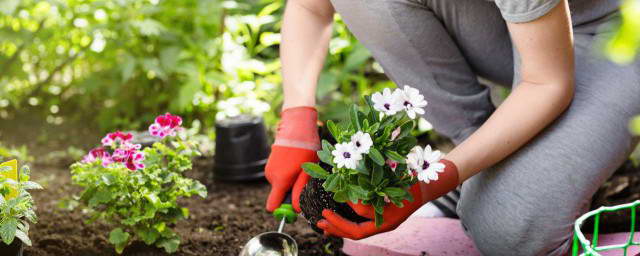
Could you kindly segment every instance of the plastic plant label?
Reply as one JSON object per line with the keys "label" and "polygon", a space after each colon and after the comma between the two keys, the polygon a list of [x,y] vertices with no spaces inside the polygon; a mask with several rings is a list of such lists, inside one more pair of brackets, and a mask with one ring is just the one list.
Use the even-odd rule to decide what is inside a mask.
{"label": "plastic plant label", "polygon": [[[0,167],[8,167],[11,169],[8,171],[4,172],[0,172],[0,176],[18,181],[18,161],[14,159],[0,164]],[[17,197],[18,195],[17,189],[14,187],[10,187],[9,189],[9,193],[5,198],[6,200],[11,199]]]}

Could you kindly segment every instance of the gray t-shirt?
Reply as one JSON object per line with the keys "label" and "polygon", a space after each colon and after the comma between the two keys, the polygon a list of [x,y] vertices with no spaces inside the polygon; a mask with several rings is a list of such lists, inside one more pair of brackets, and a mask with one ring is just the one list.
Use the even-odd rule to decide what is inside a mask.
{"label": "gray t-shirt", "polygon": [[[532,21],[546,14],[561,1],[559,0],[493,0],[500,10],[505,21],[515,23],[519,23]],[[573,24],[574,26],[580,24],[598,19],[614,12],[618,9],[620,3],[619,0],[569,0]]]}

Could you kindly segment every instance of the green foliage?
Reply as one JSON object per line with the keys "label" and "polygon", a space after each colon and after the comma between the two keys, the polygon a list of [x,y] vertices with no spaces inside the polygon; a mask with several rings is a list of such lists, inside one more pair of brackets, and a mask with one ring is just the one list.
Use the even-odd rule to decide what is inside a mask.
{"label": "green foliage", "polygon": [[[199,118],[205,127],[211,127],[216,120],[244,113],[263,114],[269,128],[276,123],[283,94],[277,93],[281,82],[279,54],[281,20],[285,2],[273,0],[135,0],[129,1],[21,0],[6,0],[0,7],[0,119],[14,119],[18,113],[33,113],[53,124],[60,124],[68,120],[96,124],[105,132],[118,128],[127,130],[140,128],[154,117],[151,113],[170,111],[185,117],[186,122]],[[345,118],[343,107],[358,102],[352,95],[369,93],[380,88],[393,86],[385,77],[380,66],[372,60],[370,53],[348,31],[338,15],[326,67],[321,74],[318,89],[322,120]],[[93,109],[84,112],[76,109]]]}
{"label": "green foliage", "polygon": [[[125,1],[25,0],[2,4],[0,11],[0,114],[4,118],[25,110],[39,111],[42,117],[55,123],[68,119],[96,121],[104,131],[124,127],[135,130],[154,117],[150,114],[170,110],[191,119],[200,118],[208,125],[212,124],[220,101],[237,96],[247,97],[258,101],[278,102],[277,95],[272,93],[280,82],[277,46],[279,42],[278,22],[283,3],[279,1],[239,2],[216,0],[139,0]],[[233,89],[249,82],[253,88],[250,94]],[[93,109],[97,112],[80,113],[76,109]],[[274,114],[266,117],[271,122],[276,122]],[[257,107],[264,111],[264,103]]]}
{"label": "green foliage", "polygon": [[[349,110],[349,119],[338,124],[328,120],[327,126],[331,134],[338,143],[349,143],[353,135],[360,131],[369,134],[373,142],[367,154],[363,154],[355,169],[340,167],[335,163],[332,153],[335,149],[327,140],[322,140],[322,149],[317,152],[320,160],[330,167],[328,171],[316,163],[306,163],[301,166],[307,174],[315,178],[324,179],[323,186],[325,190],[333,193],[333,199],[338,202],[350,201],[355,203],[361,200],[363,204],[372,205],[376,211],[375,222],[378,227],[383,221],[382,215],[384,207],[389,201],[399,207],[403,206],[402,200],[413,200],[407,189],[418,181],[408,170],[404,158],[417,143],[416,138],[411,135],[415,126],[415,121],[411,119],[403,112],[394,115],[381,117],[381,113],[375,110],[367,98],[368,107],[361,109],[356,104]],[[394,170],[387,163],[387,159],[397,162],[397,166]],[[397,130],[396,137],[392,134]]]}
{"label": "green foliage", "polygon": [[[20,171],[18,180],[11,179],[4,176],[0,176],[0,237],[5,244],[11,244],[17,236],[25,245],[31,246],[31,241],[28,236],[29,226],[29,222],[34,223],[37,221],[35,210],[34,202],[28,190],[37,189],[43,189],[39,184],[29,180],[30,171],[28,167],[24,166]],[[7,197],[12,189],[17,191],[17,196],[8,199]],[[0,172],[8,172],[10,168],[0,168]]]}
{"label": "green foliage", "polygon": [[147,244],[163,248],[169,253],[177,251],[181,239],[171,228],[179,220],[188,218],[189,210],[180,206],[177,201],[181,198],[197,195],[203,198],[207,197],[207,189],[197,181],[184,177],[183,172],[192,168],[191,158],[198,154],[193,143],[187,140],[165,141],[159,142],[148,148],[144,148],[145,158],[145,168],[132,171],[121,164],[111,165],[103,167],[100,160],[88,163],[80,162],[71,165],[72,182],[84,188],[80,196],[80,200],[90,216],[89,221],[99,220],[117,226],[109,233],[109,242],[115,245],[116,252],[121,253],[128,244],[135,240],[141,240]]}
{"label": "green foliage", "polygon": [[617,30],[612,38],[606,43],[605,48],[607,54],[611,60],[621,64],[628,64],[634,61],[638,53],[638,49],[640,48],[640,0],[623,0],[621,8],[621,19]]}
{"label": "green foliage", "polygon": [[27,147],[23,145],[24,146],[18,147],[13,147],[7,146],[3,144],[0,141],[0,162],[3,162],[4,160],[11,159],[18,159],[19,161],[26,162],[33,162],[34,160],[33,156],[29,155]]}
{"label": "green foliage", "polygon": [[634,117],[630,123],[630,129],[633,134],[638,135],[640,136],[640,115],[635,117]]}

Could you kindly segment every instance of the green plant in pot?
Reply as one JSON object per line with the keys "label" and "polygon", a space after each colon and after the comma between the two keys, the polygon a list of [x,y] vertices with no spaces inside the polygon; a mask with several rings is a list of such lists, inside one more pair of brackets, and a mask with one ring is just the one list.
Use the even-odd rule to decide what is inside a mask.
{"label": "green plant in pot", "polygon": [[[416,173],[409,165],[413,151],[421,148],[416,146],[418,140],[411,134],[417,124],[418,115],[423,113],[427,103],[417,89],[407,86],[392,91],[388,88],[365,98],[366,106],[362,107],[355,105],[349,109],[349,120],[337,123],[329,120],[326,125],[336,143],[333,144],[326,140],[322,140],[322,149],[317,152],[321,163],[306,163],[301,167],[312,177],[301,194],[300,202],[301,210],[314,229],[320,232],[315,223],[322,218],[322,209],[329,209],[350,220],[359,223],[369,220],[356,214],[346,202],[361,203],[372,206],[375,210],[375,225],[380,226],[384,221],[383,217],[384,206],[390,203],[402,208],[404,200],[413,201],[412,195],[408,191],[411,186],[417,182],[421,175],[430,175],[426,172]],[[434,157],[440,158],[441,154],[434,150]],[[425,148],[431,153],[431,147]]]}
{"label": "green plant in pot", "polygon": [[31,247],[31,241],[28,235],[29,229],[29,223],[34,223],[37,221],[34,202],[28,190],[37,189],[43,189],[39,184],[30,180],[30,171],[28,167],[24,166],[18,171],[16,159],[11,161],[0,164],[0,237],[2,240],[0,247],[0,255],[22,255],[23,244]]}
{"label": "green plant in pot", "polygon": [[130,143],[134,139],[131,134],[119,132],[109,133],[102,141],[102,146],[92,150],[82,161],[71,165],[72,182],[84,188],[79,198],[90,217],[89,222],[98,220],[114,226],[109,235],[109,242],[114,245],[117,253],[122,253],[125,247],[134,241],[139,240],[147,244],[162,248],[169,253],[177,251],[181,238],[172,229],[178,220],[189,218],[189,210],[180,206],[178,199],[197,195],[203,198],[207,196],[207,189],[198,181],[185,177],[183,173],[192,168],[191,158],[199,154],[194,143],[183,133],[181,118],[167,113],[156,118],[156,122],[149,127],[149,133],[161,139],[161,141],[141,150],[141,145]]}

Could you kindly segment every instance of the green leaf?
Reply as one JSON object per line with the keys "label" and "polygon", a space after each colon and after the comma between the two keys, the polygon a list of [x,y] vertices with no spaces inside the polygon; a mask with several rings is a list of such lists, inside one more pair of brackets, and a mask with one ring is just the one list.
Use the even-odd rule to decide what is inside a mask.
{"label": "green leaf", "polygon": [[383,192],[389,196],[390,197],[403,197],[406,193],[406,191],[404,189],[396,187],[387,187],[383,189]]}
{"label": "green leaf", "polygon": [[394,151],[386,151],[385,154],[386,156],[394,161],[398,162],[399,163],[405,163],[405,158],[396,152]]}
{"label": "green leaf", "polygon": [[334,201],[343,203],[347,201],[348,200],[348,196],[346,192],[342,191],[337,191],[339,192],[334,193],[333,197]]}
{"label": "green leaf", "polygon": [[317,154],[320,160],[325,163],[332,165],[333,163],[333,158],[332,154],[328,151],[322,150],[323,151],[318,151]]}
{"label": "green leaf", "polygon": [[340,179],[338,173],[329,175],[323,184],[323,189],[324,187],[325,191],[329,191],[331,192],[335,191],[338,185]]}
{"label": "green leaf", "polygon": [[16,218],[9,217],[5,222],[1,223],[0,228],[0,236],[2,239],[4,243],[8,245],[12,243],[16,235],[16,233],[18,222]]}
{"label": "green leaf", "polygon": [[364,159],[359,161],[356,167],[356,171],[357,171],[362,174],[367,175],[369,175],[370,172],[366,166],[365,160]]}
{"label": "green leaf", "polygon": [[317,164],[309,162],[302,164],[302,167],[306,173],[315,178],[324,179],[326,179],[329,175],[329,173]]}
{"label": "green leaf", "polygon": [[371,56],[371,54],[368,49],[361,44],[357,43],[355,46],[353,51],[348,55],[346,61],[345,59],[344,72],[349,72],[358,68],[362,66]]}
{"label": "green leaf", "polygon": [[95,207],[96,205],[110,201],[112,199],[113,193],[109,190],[106,188],[99,188],[93,196],[89,201],[89,207]]}
{"label": "green leaf", "polygon": [[116,228],[112,230],[109,235],[109,242],[113,244],[126,244],[128,241],[130,237],[130,235],[128,232],[124,232],[121,228]]}
{"label": "green leaf", "polygon": [[140,237],[147,245],[151,245],[159,238],[160,234],[159,232],[152,228],[148,228],[150,229],[145,229],[138,232],[137,233]]}
{"label": "green leaf", "polygon": [[[335,150],[335,148],[330,142],[326,140],[322,140],[322,149],[326,151],[330,152],[334,150]],[[336,127],[335,129],[337,129]]]}
{"label": "green leaf", "polygon": [[41,185],[35,182],[31,181],[28,181],[20,183],[23,188],[27,190],[36,189],[43,189]]}
{"label": "green leaf", "polygon": [[361,128],[358,111],[358,107],[356,104],[352,105],[352,106],[349,111],[350,120],[353,127],[358,131],[362,130],[361,129]]}
{"label": "green leaf", "polygon": [[366,190],[372,190],[373,188],[373,187],[370,182],[367,178],[369,176],[359,175],[357,181],[358,179],[358,185]]}
{"label": "green leaf", "polygon": [[[334,139],[338,140],[338,138],[340,135],[339,131],[336,125],[333,121],[329,120],[328,122],[327,120],[327,128],[333,137]],[[324,141],[326,141],[327,140],[323,140],[323,147],[324,145]],[[331,144],[327,142],[329,145]]]}
{"label": "green leaf", "polygon": [[[368,193],[366,190],[361,187],[357,185],[349,185],[349,191],[353,192],[355,195],[356,199],[366,199]],[[353,203],[357,203],[357,200],[355,201],[352,200]]]}
{"label": "green leaf", "polygon": [[372,147],[371,147],[368,155],[377,165],[382,166],[385,164],[385,161],[383,157],[379,151],[376,148]]}
{"label": "green leaf", "polygon": [[371,176],[371,184],[375,186],[378,186],[382,180],[383,178],[383,168],[380,166],[378,166],[374,165],[373,168]]}
{"label": "green leaf", "polygon": [[30,239],[26,233],[21,230],[17,229],[19,230],[16,230],[15,237],[16,237],[22,241],[22,242],[28,246],[31,246],[32,244],[31,240]]}
{"label": "green leaf", "polygon": [[400,130],[400,134],[394,139],[396,140],[400,139],[410,134],[411,132],[414,128],[414,121],[408,121],[400,126],[401,132]]}
{"label": "green leaf", "polygon": [[167,253],[171,253],[176,252],[180,244],[180,239],[177,237],[173,237],[175,238],[166,239],[159,243],[159,246],[163,248],[164,248]]}

